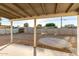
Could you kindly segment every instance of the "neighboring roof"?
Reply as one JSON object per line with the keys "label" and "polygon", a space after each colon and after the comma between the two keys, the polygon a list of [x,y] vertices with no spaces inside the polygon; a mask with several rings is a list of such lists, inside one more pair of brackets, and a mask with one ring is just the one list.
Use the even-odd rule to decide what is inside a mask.
{"label": "neighboring roof", "polygon": [[[53,13],[53,16],[59,14],[57,15],[61,16],[60,13],[63,15],[64,13],[68,15],[67,13],[76,12],[78,12],[79,10],[79,4],[77,3],[15,3],[17,4],[13,3],[0,3],[0,15],[1,17],[5,17],[10,19],[14,19],[25,18],[30,18],[34,17],[32,18],[36,17],[34,18],[48,17],[52,15]],[[75,13],[72,14],[75,15]],[[70,15],[72,15],[71,13]],[[43,15],[44,15],[44,16],[43,17]]]}
{"label": "neighboring roof", "polygon": [[11,27],[8,25],[2,25],[1,24],[0,29],[9,28]]}

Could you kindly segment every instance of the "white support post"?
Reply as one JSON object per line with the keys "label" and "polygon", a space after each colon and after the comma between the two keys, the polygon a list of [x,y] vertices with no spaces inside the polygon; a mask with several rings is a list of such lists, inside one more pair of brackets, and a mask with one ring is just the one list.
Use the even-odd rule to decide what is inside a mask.
{"label": "white support post", "polygon": [[61,29],[62,27],[62,15],[61,17]]}
{"label": "white support post", "polygon": [[33,53],[35,57],[36,55],[36,19],[34,19],[34,53]]}
{"label": "white support post", "polygon": [[13,41],[13,21],[11,19],[11,38],[10,43],[14,42]]}
{"label": "white support post", "polygon": [[79,57],[79,15],[77,15],[77,54]]}
{"label": "white support post", "polygon": [[1,25],[1,17],[0,19],[0,27]]}

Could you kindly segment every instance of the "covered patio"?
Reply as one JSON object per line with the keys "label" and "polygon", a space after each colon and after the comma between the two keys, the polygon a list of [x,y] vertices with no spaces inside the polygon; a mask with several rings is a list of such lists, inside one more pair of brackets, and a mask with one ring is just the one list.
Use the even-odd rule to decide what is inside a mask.
{"label": "covered patio", "polygon": [[[42,49],[43,51],[43,47],[45,51],[50,51],[48,52],[50,53],[46,52],[44,52],[45,54],[43,55],[46,55],[59,55],[54,53],[59,53],[61,55],[72,55],[72,52],[64,48],[65,49],[60,49],[53,47],[55,48],[46,45],[42,45],[37,42],[37,39],[39,39],[40,35],[37,35],[37,31],[36,24],[37,19],[49,18],[53,17],[51,18],[56,17],[61,17],[61,21],[60,25],[61,23],[61,29],[62,27],[62,16],[77,16],[79,13],[79,4],[71,3],[15,3],[17,4],[13,3],[5,3],[3,4],[4,3],[0,4],[0,17],[4,17],[9,19],[11,23],[11,29],[10,27],[11,32],[10,34],[10,38],[9,38],[10,40],[8,44],[7,43],[2,46],[1,45],[0,52],[1,53],[4,55],[21,55],[19,54],[24,55],[34,55],[34,56],[38,55],[42,55],[44,54],[41,52],[40,52],[41,50],[38,49]],[[34,20],[34,34],[31,36],[27,38],[33,39],[34,40],[29,40],[23,44],[28,44],[28,46],[24,45],[20,45],[19,43],[21,43],[16,40],[13,39],[18,36],[16,34],[14,37],[13,30],[13,21],[27,20],[31,20],[30,19]],[[20,35],[19,33],[20,36],[25,35],[25,38],[27,34],[24,34]],[[18,53],[14,53],[12,52],[16,51],[17,49]],[[48,49],[52,49],[51,51],[47,50]],[[29,49],[31,52],[28,52]],[[20,52],[22,51],[24,50],[24,52]],[[76,54],[74,55],[77,55],[77,51]],[[20,38],[24,39],[21,37],[20,37]],[[29,41],[30,45],[28,43]],[[23,50],[20,49],[23,48]],[[60,52],[61,50],[62,52],[62,53]],[[16,50],[11,50],[14,49]],[[50,52],[53,51],[52,53]],[[55,35],[54,37],[56,37]],[[75,39],[77,39],[76,37]],[[46,50],[45,49],[46,47]],[[57,51],[54,51],[55,50]],[[28,53],[30,54],[27,54]]]}

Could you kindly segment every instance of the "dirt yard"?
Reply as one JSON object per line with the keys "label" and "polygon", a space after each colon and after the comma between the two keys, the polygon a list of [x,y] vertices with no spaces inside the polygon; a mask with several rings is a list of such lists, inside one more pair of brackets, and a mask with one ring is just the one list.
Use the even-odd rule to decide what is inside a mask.
{"label": "dirt yard", "polygon": [[[60,36],[62,35],[58,36],[50,35],[45,35],[37,34],[37,46],[39,47],[46,48],[50,49],[57,50],[65,52],[69,52],[70,54],[71,50],[70,52],[69,50],[65,48],[61,49],[59,49],[55,47],[51,47],[41,44],[40,44],[38,40],[41,38],[48,37],[55,37],[65,39],[70,42],[71,42],[72,45],[71,46],[76,48],[76,36]],[[14,37],[13,43],[21,44],[26,45],[33,46],[33,40],[34,36],[33,38],[34,35],[32,34],[21,33],[17,34],[14,34],[13,38]],[[10,42],[10,35],[0,35],[0,46],[4,45]],[[69,37],[69,39],[66,39],[66,37]],[[74,43],[74,41],[75,41],[75,42]]]}

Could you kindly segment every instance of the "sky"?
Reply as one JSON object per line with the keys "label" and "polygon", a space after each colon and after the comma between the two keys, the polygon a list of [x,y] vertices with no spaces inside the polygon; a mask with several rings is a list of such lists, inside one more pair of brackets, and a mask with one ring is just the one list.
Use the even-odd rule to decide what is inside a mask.
{"label": "sky", "polygon": [[[61,23],[60,19],[61,20],[61,17],[56,17],[54,18],[50,18],[38,19],[36,22],[37,26],[38,24],[42,24],[42,26],[45,26],[46,23],[55,23],[57,27],[60,27],[61,25],[60,21]],[[62,22],[63,26],[69,24],[75,24],[73,25],[77,26],[77,16],[67,16],[62,18],[64,20]],[[23,27],[24,23],[28,23],[29,25],[29,27],[34,27],[34,20],[32,19],[33,20],[28,20],[16,21],[13,22],[13,26],[17,27],[18,26]],[[2,22],[1,20],[2,25],[10,25],[10,23],[9,19],[3,18],[2,17]]]}

